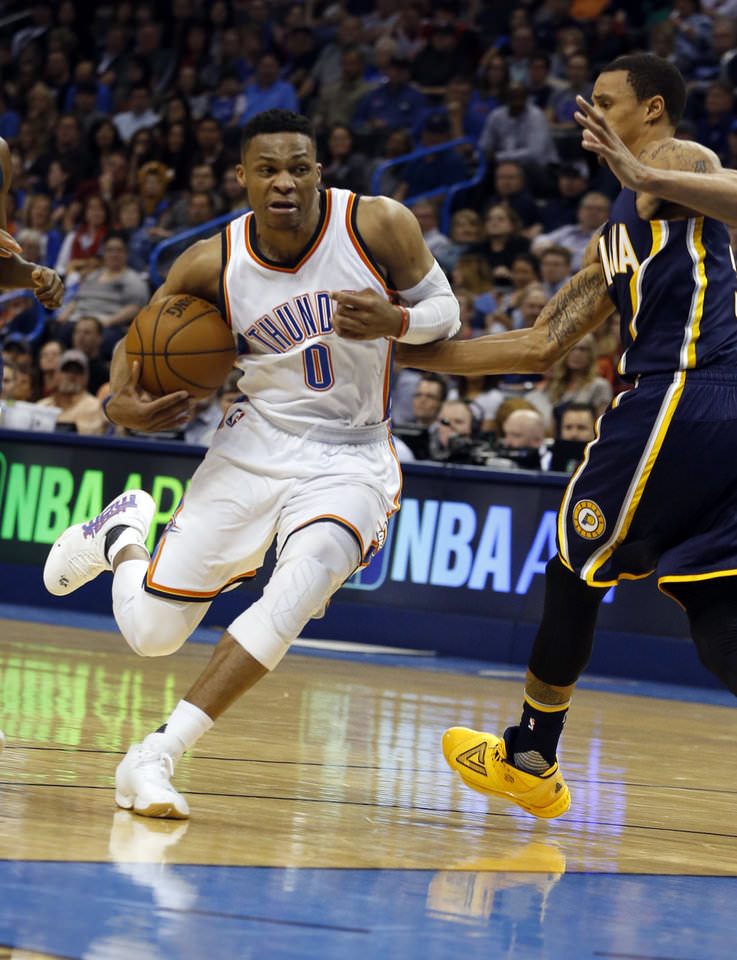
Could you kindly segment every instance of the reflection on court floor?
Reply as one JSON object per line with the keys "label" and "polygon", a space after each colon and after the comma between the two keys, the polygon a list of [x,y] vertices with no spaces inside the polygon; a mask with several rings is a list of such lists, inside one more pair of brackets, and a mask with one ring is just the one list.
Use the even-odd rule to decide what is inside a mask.
{"label": "reflection on court floor", "polygon": [[734,958],[730,903],[737,892],[737,831],[734,825],[737,716],[727,695],[703,689],[682,697],[676,688],[649,696],[618,692],[622,685],[593,682],[576,694],[561,760],[574,799],[570,811],[556,822],[535,821],[517,808],[470,791],[445,765],[438,744],[444,728],[455,723],[498,731],[518,717],[520,680],[478,676],[478,665],[348,656],[341,659],[295,653],[239,703],[178,767],[176,781],[192,808],[192,821],[150,821],[115,808],[111,778],[124,750],[165,718],[212,650],[192,643],[173,658],[139,661],[114,634],[6,619],[0,622],[0,723],[9,738],[0,766],[0,957],[24,958],[400,957],[405,958],[571,957]]}

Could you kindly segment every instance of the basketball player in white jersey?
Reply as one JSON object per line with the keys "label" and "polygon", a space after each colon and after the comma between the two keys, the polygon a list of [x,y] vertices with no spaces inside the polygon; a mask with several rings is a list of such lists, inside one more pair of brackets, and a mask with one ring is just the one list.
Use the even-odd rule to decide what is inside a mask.
{"label": "basketball player in white jersey", "polygon": [[[113,610],[125,639],[139,655],[158,656],[175,652],[197,626],[215,596],[258,568],[275,538],[278,560],[262,596],[228,626],[205,670],[160,729],[131,747],[116,773],[116,803],[145,816],[188,817],[188,804],[170,783],[174,765],[235,699],[275,667],[309,619],[322,614],[331,595],[382,546],[388,517],[399,508],[401,473],[391,442],[388,408],[393,340],[422,344],[453,335],[459,327],[459,307],[411,212],[389,198],[359,198],[345,190],[321,191],[314,136],[308,119],[287,111],[266,111],[244,126],[238,180],[247,189],[252,212],[233,221],[221,236],[199,242],[179,257],[153,299],[186,292],[219,304],[237,339],[243,399],[230,407],[181,504],[164,533],[152,560],[144,546],[154,508],[147,493],[132,490],[116,499],[95,520],[69,528],[52,547],[43,574],[51,593],[67,594],[106,569],[113,569]],[[161,430],[186,414],[188,397],[181,392],[146,403],[137,391],[138,366],[129,373],[123,342],[114,352],[108,413],[113,422],[138,429]]]}

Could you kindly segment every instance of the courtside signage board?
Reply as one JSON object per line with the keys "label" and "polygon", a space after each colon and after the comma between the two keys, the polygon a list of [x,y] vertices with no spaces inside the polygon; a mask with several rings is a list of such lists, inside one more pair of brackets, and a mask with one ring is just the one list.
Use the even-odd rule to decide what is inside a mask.
{"label": "courtside signage board", "polygon": [[[556,514],[567,480],[566,476],[495,472],[479,468],[410,464],[405,467],[401,510],[388,521],[383,549],[341,589],[337,598],[343,603],[531,622],[538,621],[542,607],[545,564],[555,552]],[[20,578],[27,567],[42,568],[49,546],[68,525],[93,517],[118,493],[137,486],[149,491],[157,505],[148,545],[151,550],[184,493],[202,454],[201,449],[146,441],[120,441],[103,438],[70,438],[0,430],[0,563],[14,565]],[[659,595],[654,580],[623,585],[607,594],[599,625],[608,629],[681,636],[686,632],[676,605]],[[260,590],[270,573],[269,558],[263,571],[243,590]],[[0,588],[0,602],[12,602],[13,586],[6,577]]]}

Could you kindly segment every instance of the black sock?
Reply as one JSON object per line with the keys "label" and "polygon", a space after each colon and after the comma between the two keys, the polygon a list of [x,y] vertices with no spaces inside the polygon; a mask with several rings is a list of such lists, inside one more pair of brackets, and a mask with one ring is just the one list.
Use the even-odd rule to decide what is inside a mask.
{"label": "black sock", "polygon": [[558,705],[541,704],[533,700],[526,694],[519,726],[509,738],[508,745],[511,749],[510,759],[519,768],[535,774],[543,773],[556,762],[557,745],[562,732],[570,702]]}
{"label": "black sock", "polygon": [[104,554],[107,560],[109,550],[122,533],[122,532],[128,528],[128,525],[123,524],[121,525],[116,525],[108,531],[105,537],[104,550]]}

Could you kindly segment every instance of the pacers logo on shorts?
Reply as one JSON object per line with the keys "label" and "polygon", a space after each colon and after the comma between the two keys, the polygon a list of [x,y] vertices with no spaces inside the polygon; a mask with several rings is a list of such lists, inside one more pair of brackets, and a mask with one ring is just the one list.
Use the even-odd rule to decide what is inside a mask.
{"label": "pacers logo on shorts", "polygon": [[598,505],[593,500],[581,500],[576,503],[573,509],[573,523],[576,534],[585,539],[595,539],[602,536],[606,527],[606,522],[602,512]]}

